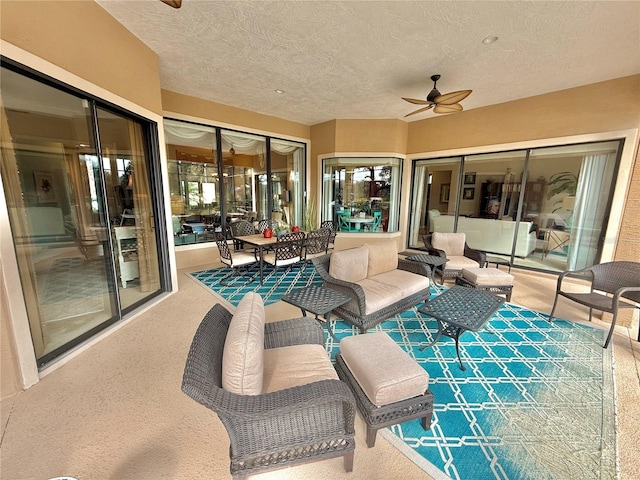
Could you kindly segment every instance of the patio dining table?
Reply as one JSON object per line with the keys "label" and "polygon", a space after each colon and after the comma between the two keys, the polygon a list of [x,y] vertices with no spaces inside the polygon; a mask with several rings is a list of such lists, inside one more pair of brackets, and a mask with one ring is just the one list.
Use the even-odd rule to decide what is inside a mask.
{"label": "patio dining table", "polygon": [[259,259],[260,281],[260,285],[264,284],[263,283],[263,267],[264,263],[263,254],[264,250],[273,245],[277,242],[277,236],[273,234],[273,236],[266,239],[262,233],[257,234],[237,236],[236,239],[246,244],[250,245],[254,247],[258,250]]}

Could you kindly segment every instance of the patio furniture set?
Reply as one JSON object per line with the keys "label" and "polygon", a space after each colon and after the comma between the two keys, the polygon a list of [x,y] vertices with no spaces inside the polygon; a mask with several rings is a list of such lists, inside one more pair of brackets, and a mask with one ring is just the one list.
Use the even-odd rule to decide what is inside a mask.
{"label": "patio furniture set", "polygon": [[[432,341],[421,347],[421,351],[434,345],[444,335],[454,339],[460,369],[465,370],[459,351],[459,338],[465,331],[479,331],[512,294],[513,276],[496,268],[485,268],[486,258],[470,250],[463,237],[440,238],[435,234],[429,238],[430,253],[399,259],[395,240],[316,256],[311,260],[325,285],[304,287],[283,296],[282,300],[301,309],[302,318],[265,323],[263,301],[257,293],[246,294],[233,315],[220,305],[215,305],[203,320],[192,342],[184,372],[182,388],[186,394],[218,414],[230,436],[230,469],[234,479],[243,479],[252,474],[343,455],[345,471],[352,471],[355,446],[354,419],[356,407],[365,422],[367,447],[374,447],[377,430],[418,418],[426,431],[430,428],[433,409],[433,394],[428,390],[429,374],[384,332],[363,333],[383,321],[424,301],[418,312],[437,321],[437,332]],[[640,262],[611,262],[575,272],[566,272],[559,276],[554,305],[549,318],[551,322],[560,295],[592,308],[612,313],[614,326],[618,308],[637,307],[640,300]],[[358,329],[361,334],[342,338],[333,365],[324,347],[323,316],[331,339],[337,341],[330,322],[332,312]],[[588,279],[592,286],[590,293],[574,293],[563,290],[563,278],[571,275]],[[429,283],[434,281],[434,272],[438,272],[443,283],[445,278],[455,278],[455,285],[429,301]],[[260,247],[261,242],[244,236],[243,243]],[[476,261],[473,266],[457,255]],[[315,315],[315,320],[306,317],[307,311]],[[603,347],[609,344],[611,330]]]}

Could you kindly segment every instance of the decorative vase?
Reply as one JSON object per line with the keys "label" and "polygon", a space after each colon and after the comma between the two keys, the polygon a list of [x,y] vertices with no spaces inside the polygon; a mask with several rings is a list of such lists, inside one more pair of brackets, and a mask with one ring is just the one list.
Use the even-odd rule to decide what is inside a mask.
{"label": "decorative vase", "polygon": [[272,238],[273,234],[273,232],[271,228],[268,227],[264,229],[263,233],[263,237],[266,238]]}

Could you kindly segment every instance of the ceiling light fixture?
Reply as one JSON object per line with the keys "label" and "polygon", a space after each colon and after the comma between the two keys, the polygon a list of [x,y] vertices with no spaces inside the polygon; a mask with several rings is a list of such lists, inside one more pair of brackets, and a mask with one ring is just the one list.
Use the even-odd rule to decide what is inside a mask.
{"label": "ceiling light fixture", "polygon": [[499,36],[497,35],[492,35],[485,37],[482,41],[482,43],[487,45],[495,43],[499,38]]}
{"label": "ceiling light fixture", "polygon": [[232,144],[230,151],[229,149],[229,153],[232,155],[236,155],[234,154],[236,153],[234,147],[233,149],[233,145]]}
{"label": "ceiling light fixture", "polygon": [[283,90],[279,89],[275,89],[275,93],[279,94],[283,94],[284,92]]}
{"label": "ceiling light fixture", "polygon": [[160,0],[164,3],[172,7],[173,8],[178,9],[181,7],[182,1],[183,0]]}

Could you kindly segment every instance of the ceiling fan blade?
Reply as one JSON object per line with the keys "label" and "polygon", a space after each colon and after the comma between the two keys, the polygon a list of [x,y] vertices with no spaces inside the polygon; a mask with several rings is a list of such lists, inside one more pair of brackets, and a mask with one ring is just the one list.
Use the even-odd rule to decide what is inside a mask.
{"label": "ceiling fan blade", "polygon": [[423,108],[417,110],[406,115],[404,116],[406,117],[423,112],[428,110],[432,108],[433,106],[433,104],[431,104]]}
{"label": "ceiling fan blade", "polygon": [[431,104],[432,102],[425,100],[417,99],[402,97],[402,99],[410,103],[415,104],[424,105]]}
{"label": "ceiling fan blade", "polygon": [[452,105],[457,103],[464,99],[472,93],[472,90],[463,90],[461,91],[457,91],[438,96],[434,100],[435,103],[441,105]]}
{"label": "ceiling fan blade", "polygon": [[463,110],[463,106],[458,103],[454,103],[456,104],[446,105],[440,104],[436,105],[434,109],[434,113],[442,114],[447,113],[453,113],[458,112]]}
{"label": "ceiling fan blade", "polygon": [[182,3],[182,0],[160,0],[164,3],[176,9],[180,8]]}

